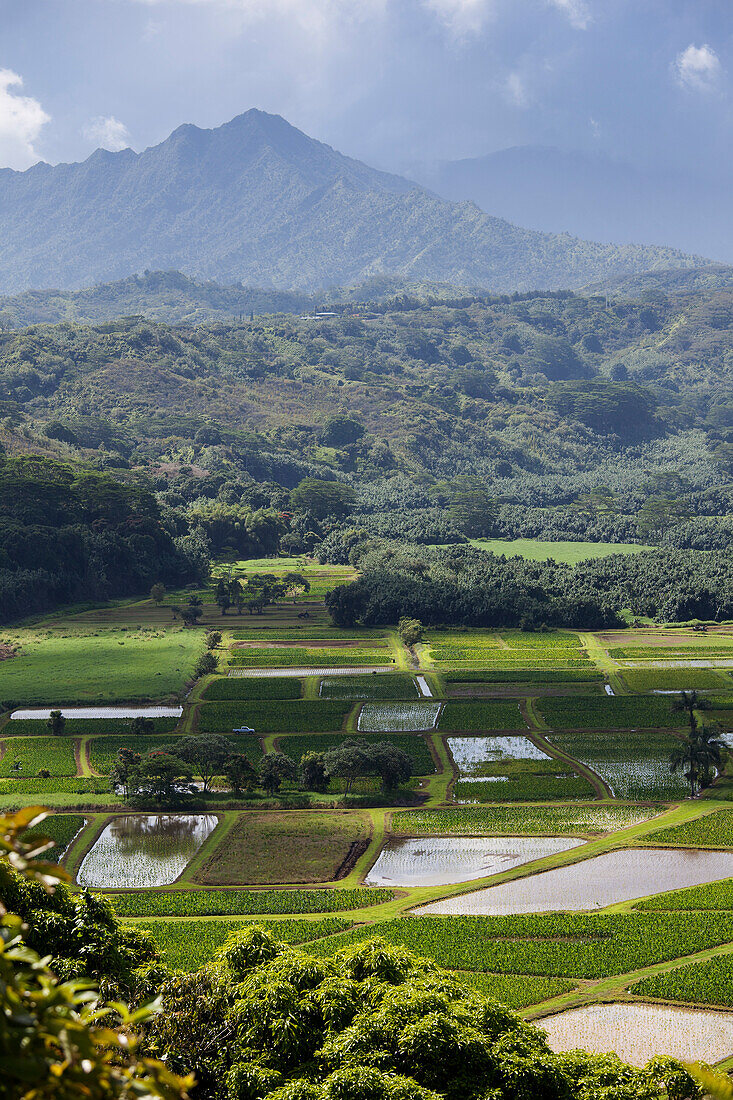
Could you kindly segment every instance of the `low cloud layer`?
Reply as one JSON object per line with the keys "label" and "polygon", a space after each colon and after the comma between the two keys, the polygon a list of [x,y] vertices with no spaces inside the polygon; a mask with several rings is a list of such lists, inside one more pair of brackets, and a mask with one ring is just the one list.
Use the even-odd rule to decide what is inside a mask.
{"label": "low cloud layer", "polygon": [[119,151],[130,146],[131,142],[130,134],[125,124],[113,116],[98,116],[90,121],[83,129],[83,135],[85,139],[102,148],[115,152]]}
{"label": "low cloud layer", "polygon": [[0,165],[20,170],[27,168],[39,160],[35,144],[45,124],[50,121],[50,117],[36,99],[22,94],[23,80],[20,75],[9,69],[0,69]]}

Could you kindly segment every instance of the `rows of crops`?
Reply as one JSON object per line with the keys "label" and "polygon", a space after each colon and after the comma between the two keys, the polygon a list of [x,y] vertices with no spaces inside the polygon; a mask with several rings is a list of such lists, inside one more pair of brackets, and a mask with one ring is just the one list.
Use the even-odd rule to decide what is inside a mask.
{"label": "rows of crops", "polygon": [[454,797],[457,802],[466,804],[496,801],[519,802],[557,800],[587,800],[593,796],[593,788],[587,780],[557,762],[551,770],[544,770],[543,765],[522,761],[503,766],[494,776],[476,780],[458,780],[454,787]]}
{"label": "rows of crops", "polygon": [[648,839],[655,844],[666,844],[709,847],[733,847],[733,810],[721,810],[681,824],[651,833]]}
{"label": "rows of crops", "polygon": [[491,730],[517,730],[526,729],[527,725],[522,716],[518,702],[498,700],[485,700],[480,701],[448,701],[444,706],[437,727],[444,732],[465,732]]}
{"label": "rows of crops", "polygon": [[77,772],[74,740],[65,737],[39,736],[7,739],[1,743],[5,751],[0,759],[0,776],[35,776],[40,770],[47,770],[54,776],[75,776]]}
{"label": "rows of crops", "polygon": [[427,643],[431,660],[440,668],[462,665],[502,670],[535,671],[545,668],[582,668],[587,665],[587,656],[581,646],[577,635],[567,632],[551,632],[533,635],[517,631],[460,633],[435,631],[431,633]]}
{"label": "rows of crops", "polygon": [[[79,736],[113,734],[123,734],[132,730],[134,718],[82,718],[66,717],[64,728],[64,736]],[[5,738],[12,736],[35,736],[47,734],[46,720],[41,719],[15,719],[3,726],[2,735]],[[180,720],[174,717],[156,717],[148,719],[152,733],[166,733],[175,730]]]}
{"label": "rows of crops", "polygon": [[319,694],[321,698],[341,699],[357,701],[414,699],[420,694],[413,676],[402,673],[393,674],[371,674],[323,678],[320,683]]}
{"label": "rows of crops", "polygon": [[[631,971],[733,941],[733,914],[677,912],[635,912],[610,914],[553,914],[494,917],[417,917],[387,921],[379,925],[379,935],[450,968],[512,974],[530,974],[587,979],[595,979]],[[374,927],[358,927],[313,946],[314,953],[329,955],[342,947],[374,935]]]}
{"label": "rows of crops", "polygon": [[722,1006],[733,1006],[733,955],[723,954],[705,961],[674,969],[666,973],[648,977],[631,986],[629,991],[639,996]]}
{"label": "rows of crops", "polygon": [[576,983],[565,979],[542,977],[534,975],[511,976],[491,974],[483,972],[456,971],[455,977],[477,990],[492,1000],[513,1009],[519,1009],[533,1005],[570,991],[576,987]]}
{"label": "rows of crops", "polygon": [[537,703],[538,709],[547,725],[553,729],[628,729],[679,728],[685,724],[685,715],[673,710],[673,702],[669,697],[605,696],[565,696],[541,698]]}
{"label": "rows of crops", "polygon": [[198,715],[198,729],[202,732],[227,732],[238,727],[249,726],[259,733],[274,732],[327,732],[341,728],[351,708],[351,704],[337,700],[312,700],[239,703],[235,702],[209,703],[201,705]]}
{"label": "rows of crops", "polygon": [[[166,737],[154,737],[150,736],[130,737],[105,737],[92,739],[89,744],[89,758],[93,769],[103,775],[109,774],[117,759],[119,751],[124,748],[140,753],[163,749],[174,750],[178,736]],[[250,736],[230,734],[226,731],[239,752],[255,763],[259,760],[262,754],[258,739]]]}
{"label": "rows of crops", "polygon": [[490,806],[472,806],[463,808],[415,809],[397,812],[392,815],[392,829],[398,835],[481,835],[522,835],[592,833],[602,834],[644,822],[661,811],[657,809],[623,805],[606,804],[596,805],[518,807]]}
{"label": "rows of crops", "polygon": [[298,647],[276,648],[259,647],[248,650],[237,650],[232,652],[228,662],[234,667],[295,667],[387,666],[394,665],[395,659],[386,648],[373,649],[341,648],[308,648]]}
{"label": "rows of crops", "polygon": [[30,842],[43,837],[54,842],[54,847],[44,852],[41,858],[47,862],[59,862],[68,848],[69,844],[86,824],[86,820],[81,814],[56,814],[47,816],[37,828],[27,831],[24,835],[24,842]]}
{"label": "rows of crops", "polygon": [[660,692],[720,690],[726,686],[726,678],[724,673],[705,669],[681,669],[646,669],[640,670],[624,669],[622,674],[624,681],[630,690],[636,692]]}
{"label": "rows of crops", "polygon": [[236,678],[220,677],[210,683],[202,694],[202,699],[216,701],[243,700],[295,700],[301,697],[301,682],[295,677],[264,677]]}
{"label": "rows of crops", "polygon": [[357,727],[360,731],[371,732],[417,732],[435,729],[440,714],[441,704],[434,702],[410,702],[406,703],[377,704],[365,703],[360,710]]}
{"label": "rows of crops", "polygon": [[447,672],[442,675],[446,683],[519,683],[540,684],[600,682],[604,681],[604,675],[600,671],[579,668],[561,670],[529,668],[531,669],[515,669]]}
{"label": "rows of crops", "polygon": [[588,766],[607,783],[616,797],[629,800],[666,800],[683,798],[689,789],[684,774],[670,772],[670,754],[675,744],[671,735],[659,732],[626,733],[614,732],[558,733],[550,734],[551,741],[572,757]]}
{"label": "rows of crops", "polygon": [[11,794],[21,801],[27,797],[60,792],[86,794],[109,794],[109,780],[105,777],[94,778],[70,777],[59,777],[43,778],[34,776],[22,778],[0,778],[0,795],[7,795]]}
{"label": "rows of crops", "polygon": [[177,917],[282,914],[312,914],[347,911],[378,905],[390,900],[394,896],[390,890],[363,887],[354,889],[328,890],[242,890],[238,889],[169,891],[152,890],[143,892],[116,893],[108,896],[119,916],[126,917]]}
{"label": "rows of crops", "polygon": [[733,658],[733,641],[727,645],[722,645],[709,642],[702,642],[697,645],[689,645],[651,646],[635,645],[623,647],[616,647],[609,649],[609,655],[617,660],[682,660],[689,659],[694,660],[710,658]]}
{"label": "rows of crops", "polygon": [[733,880],[729,879],[656,895],[637,903],[636,909],[672,911],[705,910],[733,910]]}

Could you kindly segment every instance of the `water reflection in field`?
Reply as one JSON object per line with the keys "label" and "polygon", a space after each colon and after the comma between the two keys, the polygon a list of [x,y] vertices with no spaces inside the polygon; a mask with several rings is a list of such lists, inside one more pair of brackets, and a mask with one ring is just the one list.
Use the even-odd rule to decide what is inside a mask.
{"label": "water reflection in field", "polygon": [[173,882],[182,872],[190,860],[217,825],[217,815],[171,814],[157,814],[149,815],[129,814],[115,817],[105,828],[83,861],[78,876],[80,886],[110,889],[160,886]]}

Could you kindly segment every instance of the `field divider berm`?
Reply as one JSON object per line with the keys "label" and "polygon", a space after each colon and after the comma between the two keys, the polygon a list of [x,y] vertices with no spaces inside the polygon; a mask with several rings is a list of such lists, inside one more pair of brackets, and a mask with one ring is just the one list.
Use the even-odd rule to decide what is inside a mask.
{"label": "field divider berm", "polygon": [[550,757],[569,764],[590,783],[599,799],[611,799],[615,797],[612,790],[599,775],[586,764],[578,760],[556,746],[538,732],[530,731],[526,735],[529,740]]}

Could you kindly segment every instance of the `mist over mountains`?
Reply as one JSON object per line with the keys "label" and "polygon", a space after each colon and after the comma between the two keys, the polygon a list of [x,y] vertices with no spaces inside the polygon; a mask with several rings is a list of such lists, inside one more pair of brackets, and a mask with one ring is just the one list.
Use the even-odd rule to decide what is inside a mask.
{"label": "mist over mountains", "polygon": [[41,163],[24,172],[0,170],[0,292],[11,293],[37,287],[77,288],[119,279],[147,269],[176,269],[198,278],[310,293],[334,287],[354,286],[378,275],[448,283],[500,292],[578,287],[599,279],[618,278],[646,271],[697,266],[701,259],[667,247],[597,244],[570,236],[520,228],[481,210],[474,202],[450,202],[403,178],[372,169],[303,134],[280,117],[252,109],[215,130],[182,125],[164,142],[139,154],[127,149],[114,154],[100,149],[82,163],[52,166]]}

